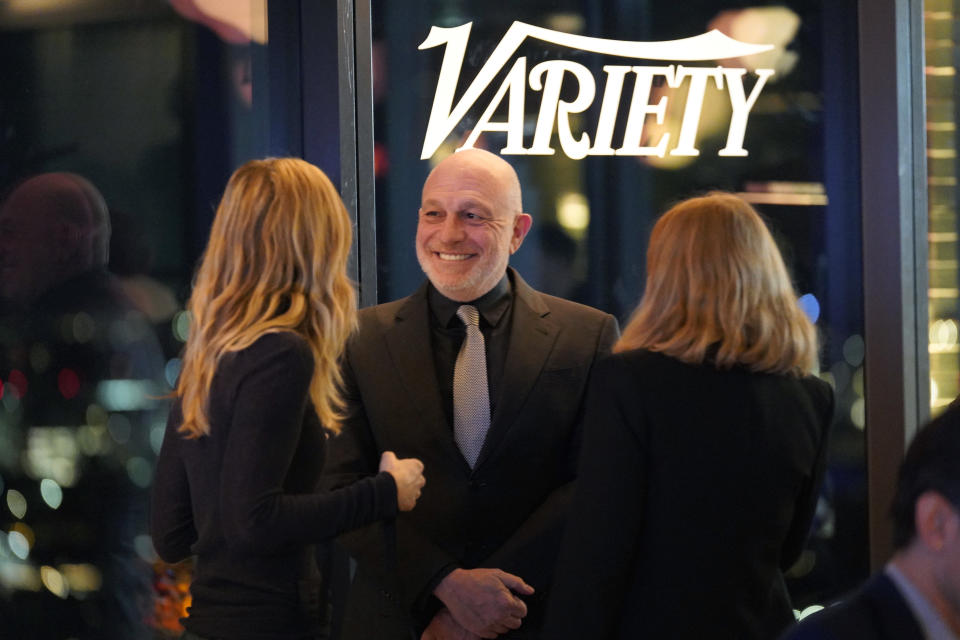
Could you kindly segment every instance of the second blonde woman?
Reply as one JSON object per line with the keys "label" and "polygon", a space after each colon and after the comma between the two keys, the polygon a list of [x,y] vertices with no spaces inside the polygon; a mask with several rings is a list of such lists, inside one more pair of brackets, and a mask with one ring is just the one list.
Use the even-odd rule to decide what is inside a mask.
{"label": "second blonde woman", "polygon": [[657,222],[650,237],[645,294],[610,358],[600,364],[592,379],[574,509],[570,518],[544,638],[552,640],[667,638],[678,640],[756,640],[773,638],[794,619],[782,574],[799,556],[810,526],[825,465],[827,432],[833,410],[832,388],[811,374],[818,363],[815,328],[801,311],[777,247],[759,215],[747,203],[730,194],[713,194],[679,203]]}

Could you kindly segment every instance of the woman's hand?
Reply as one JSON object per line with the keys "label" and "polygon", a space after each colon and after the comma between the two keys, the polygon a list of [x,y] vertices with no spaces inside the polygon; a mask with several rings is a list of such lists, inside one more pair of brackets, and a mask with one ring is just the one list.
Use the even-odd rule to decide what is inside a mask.
{"label": "woman's hand", "polygon": [[388,472],[394,477],[397,487],[399,511],[409,511],[413,509],[425,483],[423,472],[424,466],[422,462],[416,458],[398,459],[392,451],[386,451],[381,455],[379,470]]}

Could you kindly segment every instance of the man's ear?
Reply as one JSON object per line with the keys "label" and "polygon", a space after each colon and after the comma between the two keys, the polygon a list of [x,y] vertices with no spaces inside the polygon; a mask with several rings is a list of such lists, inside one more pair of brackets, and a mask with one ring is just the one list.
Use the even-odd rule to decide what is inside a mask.
{"label": "man's ear", "polygon": [[915,509],[915,524],[917,537],[927,549],[938,553],[944,548],[948,540],[957,536],[957,530],[960,526],[960,515],[957,510],[943,495],[935,491],[930,490],[925,492],[918,497]]}
{"label": "man's ear", "polygon": [[515,253],[521,245],[532,224],[532,216],[526,213],[520,213],[516,215],[513,226],[513,232],[511,240],[510,249],[511,254]]}

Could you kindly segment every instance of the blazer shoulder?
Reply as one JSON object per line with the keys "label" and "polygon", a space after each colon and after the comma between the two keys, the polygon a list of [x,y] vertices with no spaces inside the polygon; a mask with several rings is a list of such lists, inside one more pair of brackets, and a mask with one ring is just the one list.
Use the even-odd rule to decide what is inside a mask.
{"label": "blazer shoulder", "polygon": [[865,640],[922,640],[924,634],[905,601],[890,578],[881,572],[868,580],[861,588],[834,604],[802,621],[780,640],[797,640],[861,638]]}
{"label": "blazer shoulder", "polygon": [[831,421],[833,414],[835,401],[833,387],[825,381],[813,375],[808,375],[800,378],[800,383],[805,390],[809,395],[812,401],[827,422]]}
{"label": "blazer shoulder", "polygon": [[399,313],[410,305],[416,305],[419,299],[417,293],[409,296],[392,301],[360,309],[358,313],[358,333],[362,335],[372,331],[381,331],[383,327],[388,326]]}
{"label": "blazer shoulder", "polygon": [[551,312],[573,318],[581,318],[588,319],[595,322],[602,322],[614,318],[611,314],[587,305],[540,292],[535,292]]}
{"label": "blazer shoulder", "polygon": [[592,307],[538,291],[530,286],[511,266],[507,271],[513,285],[517,302],[525,305],[538,314],[548,314],[561,322],[571,322],[592,323],[599,326],[611,321],[616,324],[616,319],[612,315]]}
{"label": "blazer shoulder", "polygon": [[643,348],[636,348],[614,353],[605,358],[608,367],[642,371],[648,376],[656,372],[660,372],[670,369],[691,369],[697,366],[684,363],[677,359],[670,356]]}

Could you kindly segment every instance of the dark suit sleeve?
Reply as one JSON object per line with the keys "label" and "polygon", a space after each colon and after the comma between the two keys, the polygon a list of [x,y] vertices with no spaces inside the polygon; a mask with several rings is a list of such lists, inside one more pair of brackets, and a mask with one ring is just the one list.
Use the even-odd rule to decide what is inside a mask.
{"label": "dark suit sleeve", "polygon": [[625,595],[633,576],[637,542],[643,519],[645,492],[644,482],[646,465],[642,414],[637,408],[629,378],[616,359],[608,359],[600,364],[591,382],[585,419],[587,425],[577,480],[576,492],[558,564],[558,575],[551,593],[546,626],[543,637],[553,640],[590,638],[600,640],[614,637]]}
{"label": "dark suit sleeve", "polygon": [[788,570],[798,559],[805,545],[816,508],[826,469],[828,444],[828,434],[834,411],[834,395],[831,387],[824,382],[817,380],[809,380],[816,410],[820,412],[817,418],[822,427],[815,462],[810,474],[803,486],[797,500],[793,519],[781,552],[780,566],[783,571]]}
{"label": "dark suit sleeve", "polygon": [[193,518],[187,475],[184,464],[177,451],[177,446],[182,436],[175,431],[181,422],[179,407],[175,406],[169,415],[163,442],[157,461],[151,501],[150,529],[154,546],[159,556],[167,562],[177,562],[186,558],[191,554],[191,545],[198,539]]}
{"label": "dark suit sleeve", "polygon": [[[498,568],[516,574],[540,591],[546,590],[552,581],[563,528],[572,501],[583,427],[583,405],[581,405],[567,451],[565,475],[567,481],[556,488],[503,545],[488,557],[484,563],[486,567]],[[616,318],[607,314],[598,333],[594,362],[609,354],[620,334]]]}
{"label": "dark suit sleeve", "polygon": [[[391,597],[399,599],[404,610],[412,611],[431,594],[423,592],[436,583],[436,575],[455,566],[456,560],[423,535],[400,514],[395,521],[376,524],[349,532],[337,539],[379,584],[392,586]],[[329,488],[342,487],[376,472],[379,465],[379,450],[368,421],[347,350],[342,366],[344,392],[347,414],[341,432],[330,441],[328,464],[324,471],[323,486]],[[430,472],[428,468],[425,473],[428,480]]]}

